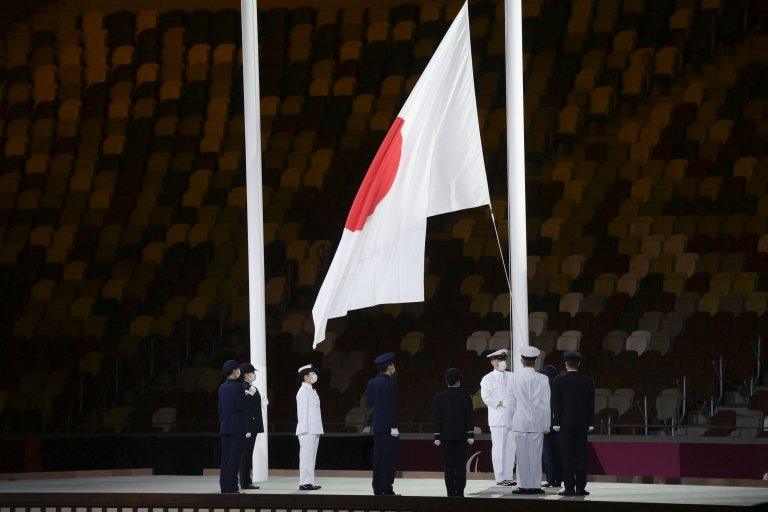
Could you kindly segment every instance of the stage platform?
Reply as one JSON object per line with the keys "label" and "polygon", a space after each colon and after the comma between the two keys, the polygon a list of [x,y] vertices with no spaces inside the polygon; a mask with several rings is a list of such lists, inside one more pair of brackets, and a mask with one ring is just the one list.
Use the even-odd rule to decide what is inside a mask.
{"label": "stage platform", "polygon": [[310,493],[299,491],[296,477],[276,476],[261,484],[261,489],[237,495],[218,495],[218,479],[214,476],[115,476],[111,477],[46,479],[0,482],[0,512],[158,512],[162,511],[189,512],[221,508],[246,511],[273,510],[337,510],[484,511],[504,510],[509,511],[562,510],[609,511],[646,510],[663,511],[768,510],[768,487],[739,487],[591,482],[588,487],[591,495],[585,498],[565,498],[558,496],[554,490],[547,490],[547,494],[534,497],[514,496],[511,488],[499,487],[486,480],[468,480],[465,499],[446,498],[443,481],[435,478],[405,478],[396,480],[395,489],[401,497],[371,497],[370,479],[355,477],[320,477],[317,482],[323,489]]}

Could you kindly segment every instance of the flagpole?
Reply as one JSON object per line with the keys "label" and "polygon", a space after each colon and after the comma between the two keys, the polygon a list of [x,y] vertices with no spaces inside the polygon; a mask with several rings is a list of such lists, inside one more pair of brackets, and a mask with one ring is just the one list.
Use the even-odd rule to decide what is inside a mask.
{"label": "flagpole", "polygon": [[[262,395],[266,399],[267,383],[264,269],[262,194],[262,177],[258,45],[257,0],[241,0],[243,67],[246,181],[248,257],[250,341],[251,364],[256,368],[256,384]],[[267,413],[264,407],[264,433],[257,436],[253,456],[253,482],[267,481],[268,476],[268,468]]]}
{"label": "flagpole", "polygon": [[510,297],[511,351],[515,369],[521,366],[519,354],[521,347],[529,345],[527,290],[526,214],[525,197],[525,153],[524,140],[522,18],[521,0],[505,0],[505,46],[506,68],[507,167],[508,177],[508,218],[511,292]]}

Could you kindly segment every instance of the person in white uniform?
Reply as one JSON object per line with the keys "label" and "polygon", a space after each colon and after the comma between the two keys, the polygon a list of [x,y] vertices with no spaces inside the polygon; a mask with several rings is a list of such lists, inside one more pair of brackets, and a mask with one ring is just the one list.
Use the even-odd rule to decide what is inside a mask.
{"label": "person in white uniform", "polygon": [[511,423],[516,447],[518,487],[513,494],[544,494],[541,488],[543,435],[549,432],[551,424],[550,399],[550,385],[547,377],[535,371],[534,366],[540,351],[536,347],[526,346],[521,348],[522,368],[512,374],[512,400],[515,413]]}
{"label": "person in white uniform", "polygon": [[495,478],[497,485],[514,486],[515,443],[512,431],[512,419],[515,413],[512,392],[512,374],[507,371],[507,365],[508,351],[502,349],[487,355],[494,370],[485,375],[481,381],[481,396],[488,409],[488,423],[490,428],[492,444],[492,460]]}
{"label": "person in white uniform", "polygon": [[315,484],[314,470],[320,435],[324,433],[321,414],[320,399],[313,385],[318,381],[317,368],[309,364],[298,369],[298,373],[303,382],[296,395],[297,413],[297,421],[296,434],[298,438],[300,447],[299,456],[299,468],[300,490],[310,491],[322,488]]}

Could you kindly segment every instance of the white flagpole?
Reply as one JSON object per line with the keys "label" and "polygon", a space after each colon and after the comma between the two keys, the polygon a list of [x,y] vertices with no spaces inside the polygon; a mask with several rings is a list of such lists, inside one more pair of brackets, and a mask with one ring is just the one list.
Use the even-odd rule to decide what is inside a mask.
{"label": "white flagpole", "polygon": [[[249,292],[250,346],[251,363],[257,369],[256,382],[263,399],[266,399],[267,383],[264,268],[262,190],[262,177],[258,45],[257,0],[241,0],[245,137],[246,168]],[[268,479],[267,413],[264,407],[264,422],[265,432],[257,437],[253,457],[253,482],[260,482]]]}
{"label": "white flagpole", "polygon": [[521,0],[505,0],[505,36],[506,84],[507,157],[508,175],[508,218],[511,292],[510,301],[510,317],[512,333],[512,356],[516,370],[521,366],[519,353],[521,347],[529,345],[527,290],[526,212],[525,199],[525,171],[523,75],[522,22],[522,11]]}

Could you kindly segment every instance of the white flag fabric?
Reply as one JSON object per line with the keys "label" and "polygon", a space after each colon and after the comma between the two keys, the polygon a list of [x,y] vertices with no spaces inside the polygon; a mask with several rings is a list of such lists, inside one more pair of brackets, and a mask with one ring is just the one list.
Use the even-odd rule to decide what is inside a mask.
{"label": "white flag fabric", "polygon": [[468,7],[466,2],[447,32],[387,134],[367,172],[350,210],[339,246],[320,290],[312,312],[315,326],[314,347],[324,339],[328,319],[343,316],[349,311],[386,303],[420,302],[424,300],[424,260],[427,217],[488,204],[490,200],[482,151],[472,69]]}

